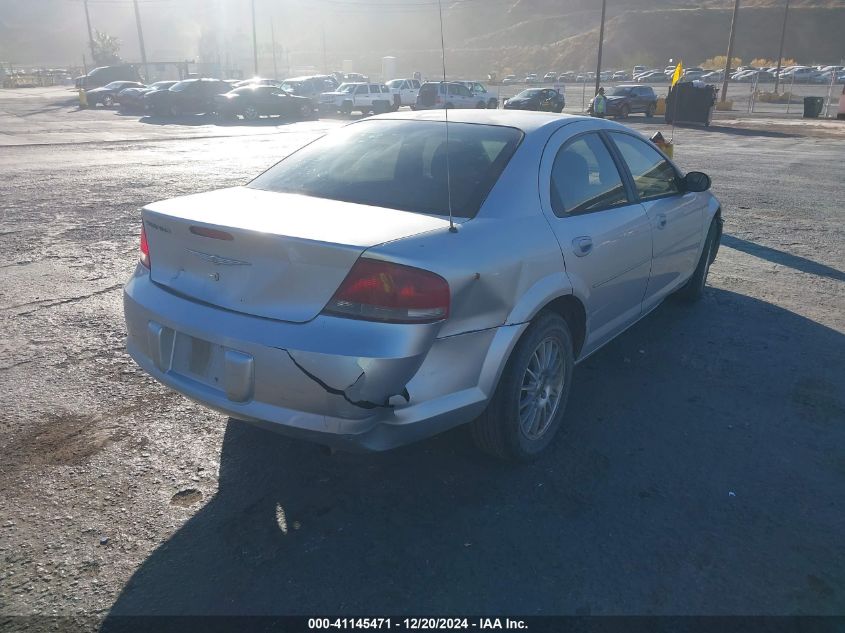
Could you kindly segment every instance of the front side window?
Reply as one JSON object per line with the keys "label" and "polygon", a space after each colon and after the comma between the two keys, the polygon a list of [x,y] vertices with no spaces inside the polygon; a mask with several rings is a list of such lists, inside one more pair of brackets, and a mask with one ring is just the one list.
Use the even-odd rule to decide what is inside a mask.
{"label": "front side window", "polygon": [[452,210],[456,217],[474,217],[523,137],[519,130],[501,126],[449,123],[447,144],[446,123],[438,121],[369,120],[354,124],[325,136],[291,155],[247,185],[259,189],[317,197],[434,215],[448,215],[450,183]]}
{"label": "front side window", "polygon": [[612,132],[611,136],[621,154],[631,173],[638,196],[642,199],[649,199],[679,193],[680,189],[677,173],[670,163],[663,158],[659,152],[643,141],[627,134]]}
{"label": "front side window", "polygon": [[356,94],[363,95],[367,95],[368,93],[368,86],[366,85],[359,85],[356,89]]}
{"label": "front side window", "polygon": [[550,190],[552,209],[557,216],[598,210],[628,202],[622,179],[610,153],[599,135],[593,133],[579,137],[565,145],[557,154],[552,168]]}

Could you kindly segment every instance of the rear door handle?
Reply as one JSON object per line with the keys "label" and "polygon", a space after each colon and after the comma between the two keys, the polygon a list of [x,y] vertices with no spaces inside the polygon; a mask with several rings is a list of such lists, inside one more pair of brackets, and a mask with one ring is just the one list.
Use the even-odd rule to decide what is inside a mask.
{"label": "rear door handle", "polygon": [[664,229],[667,224],[667,217],[665,214],[661,213],[657,215],[657,225],[659,229]]}
{"label": "rear door handle", "polygon": [[572,244],[575,255],[581,257],[588,255],[592,251],[593,245],[591,237],[587,236],[581,236],[573,239]]}

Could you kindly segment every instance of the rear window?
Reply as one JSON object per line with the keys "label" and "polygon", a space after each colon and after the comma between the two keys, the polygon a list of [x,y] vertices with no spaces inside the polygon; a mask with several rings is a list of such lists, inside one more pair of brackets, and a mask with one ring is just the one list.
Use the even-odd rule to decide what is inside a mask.
{"label": "rear window", "polygon": [[357,123],[325,136],[288,157],[251,182],[248,187],[272,191],[291,193],[435,215],[448,215],[449,195],[447,184],[447,165],[453,215],[473,218],[522,139],[522,131],[509,127],[449,122],[448,157],[447,161],[446,123],[438,121],[398,121],[382,120]]}

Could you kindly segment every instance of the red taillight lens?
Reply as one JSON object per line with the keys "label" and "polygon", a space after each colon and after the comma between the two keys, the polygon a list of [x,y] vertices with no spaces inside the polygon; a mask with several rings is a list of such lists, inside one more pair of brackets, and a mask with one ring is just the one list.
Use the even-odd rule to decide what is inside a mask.
{"label": "red taillight lens", "polygon": [[141,264],[150,269],[150,258],[149,247],[146,234],[144,226],[142,222],[142,226],[140,238],[140,260]]}
{"label": "red taillight lens", "polygon": [[338,316],[368,320],[398,323],[421,323],[437,321],[449,317],[450,291],[446,280],[434,273],[417,268],[369,259],[359,259],[323,311]]}

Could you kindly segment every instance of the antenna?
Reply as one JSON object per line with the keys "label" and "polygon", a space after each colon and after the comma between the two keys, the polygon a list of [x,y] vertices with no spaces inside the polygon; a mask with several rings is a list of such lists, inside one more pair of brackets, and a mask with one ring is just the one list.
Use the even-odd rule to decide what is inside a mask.
{"label": "antenna", "polygon": [[450,163],[449,140],[448,109],[448,86],[446,82],[446,65],[444,35],[443,25],[442,4],[442,0],[438,0],[438,5],[440,25],[441,44],[443,79],[442,84],[445,91],[446,91],[444,107],[446,134],[446,156],[447,178],[447,194],[449,217],[449,231],[453,233],[457,233],[457,227],[454,225],[453,218],[451,188],[451,174]]}

